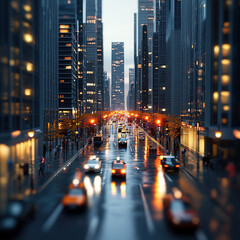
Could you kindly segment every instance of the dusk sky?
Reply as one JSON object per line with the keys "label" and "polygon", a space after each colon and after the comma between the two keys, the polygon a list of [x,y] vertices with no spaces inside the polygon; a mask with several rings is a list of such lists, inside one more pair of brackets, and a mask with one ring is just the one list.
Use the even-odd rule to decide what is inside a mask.
{"label": "dusk sky", "polygon": [[102,11],[103,15],[104,44],[104,70],[107,71],[109,76],[111,76],[111,43],[115,41],[118,42],[124,42],[125,48],[125,80],[126,86],[128,83],[129,73],[128,69],[134,66],[134,31],[133,33],[134,25],[134,13],[137,12],[137,6],[138,0],[103,0],[103,7]]}

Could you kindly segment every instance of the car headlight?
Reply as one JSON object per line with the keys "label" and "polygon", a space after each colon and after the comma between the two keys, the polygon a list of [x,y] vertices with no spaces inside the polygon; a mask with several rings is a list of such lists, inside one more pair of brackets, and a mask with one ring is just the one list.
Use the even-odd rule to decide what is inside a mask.
{"label": "car headlight", "polygon": [[84,169],[89,169],[89,167],[86,163],[84,166]]}
{"label": "car headlight", "polygon": [[95,169],[99,169],[100,167],[100,165],[98,163],[95,167]]}

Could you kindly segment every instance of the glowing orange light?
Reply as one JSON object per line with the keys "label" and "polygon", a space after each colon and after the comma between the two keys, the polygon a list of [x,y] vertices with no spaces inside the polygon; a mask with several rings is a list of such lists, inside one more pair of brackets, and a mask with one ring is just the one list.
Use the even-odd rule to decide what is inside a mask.
{"label": "glowing orange light", "polygon": [[164,165],[164,167],[168,167],[168,165]]}
{"label": "glowing orange light", "polygon": [[240,139],[240,131],[236,129],[234,131],[233,129],[233,133],[235,137],[235,138]]}
{"label": "glowing orange light", "polygon": [[218,131],[215,132],[215,137],[217,138],[221,138],[222,136],[222,132],[218,130]]}
{"label": "glowing orange light", "polygon": [[158,124],[162,123],[160,122],[162,121],[158,119],[156,122]]}
{"label": "glowing orange light", "polygon": [[125,174],[126,172],[125,168],[124,170],[123,168],[121,171],[122,174]]}
{"label": "glowing orange light", "polygon": [[30,131],[29,133],[28,131],[28,136],[31,138],[33,138],[35,134],[34,131]]}
{"label": "glowing orange light", "polygon": [[90,121],[91,124],[94,124],[95,122],[94,118],[93,120],[92,118]]}
{"label": "glowing orange light", "polygon": [[112,172],[113,173],[117,172],[113,169]]}
{"label": "glowing orange light", "polygon": [[145,119],[148,120],[149,118],[150,117],[146,116]]}
{"label": "glowing orange light", "polygon": [[136,117],[138,117],[137,113],[135,116]]}

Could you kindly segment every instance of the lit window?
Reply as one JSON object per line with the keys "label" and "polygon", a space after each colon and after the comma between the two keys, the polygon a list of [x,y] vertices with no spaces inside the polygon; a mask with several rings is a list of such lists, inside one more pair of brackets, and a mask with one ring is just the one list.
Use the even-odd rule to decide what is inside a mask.
{"label": "lit window", "polygon": [[63,100],[59,101],[62,103],[65,101]]}
{"label": "lit window", "polygon": [[71,57],[64,57],[65,60],[71,60]]}
{"label": "lit window", "polygon": [[71,69],[71,66],[66,66],[65,69]]}
{"label": "lit window", "polygon": [[68,25],[60,25],[60,29],[69,28],[71,27]]}
{"label": "lit window", "polygon": [[26,62],[26,69],[28,72],[32,72],[34,68],[32,63],[28,62],[27,64]]}
{"label": "lit window", "polygon": [[24,92],[26,96],[31,96],[32,92],[32,90],[30,89],[25,89],[25,91]]}
{"label": "lit window", "polygon": [[60,29],[60,33],[69,33],[69,30],[65,29]]}
{"label": "lit window", "polygon": [[60,80],[61,83],[64,83],[64,80]]}

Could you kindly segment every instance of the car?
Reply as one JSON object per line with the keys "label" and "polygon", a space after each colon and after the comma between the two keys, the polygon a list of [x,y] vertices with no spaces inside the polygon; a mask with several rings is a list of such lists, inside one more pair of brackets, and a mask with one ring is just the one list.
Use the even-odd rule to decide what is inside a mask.
{"label": "car", "polygon": [[83,167],[86,174],[87,173],[92,172],[99,173],[101,170],[101,162],[98,157],[94,156],[92,157],[85,163]]}
{"label": "car", "polygon": [[126,163],[124,161],[120,160],[119,156],[117,159],[118,160],[113,161],[112,164],[112,178],[124,178],[125,180],[126,176]]}
{"label": "car", "polygon": [[98,135],[93,137],[94,140],[94,144],[95,146],[99,146],[103,143],[103,139],[102,135]]}
{"label": "car", "polygon": [[145,137],[143,133],[141,132],[139,132],[138,137],[139,141],[144,141],[145,139]]}
{"label": "car", "polygon": [[87,193],[83,183],[82,183],[77,187],[72,187],[74,188],[69,187],[62,200],[62,204],[65,209],[68,210],[82,209],[86,207],[87,201]]}
{"label": "car", "polygon": [[150,144],[148,148],[149,154],[156,154],[157,150],[156,146],[151,145]]}
{"label": "car", "polygon": [[121,137],[118,141],[118,146],[121,147],[127,147],[127,139],[122,137],[122,139]]}
{"label": "car", "polygon": [[165,171],[178,172],[179,172],[180,166],[180,165],[177,159],[174,158],[176,157],[169,155],[171,156],[163,156],[161,160],[162,167],[163,167]]}
{"label": "car", "polygon": [[5,209],[0,217],[0,236],[5,235],[13,235],[19,231],[25,223],[29,220],[34,219],[36,211],[36,208],[33,197],[29,196],[31,197],[24,198],[20,197],[10,199]]}
{"label": "car", "polygon": [[190,203],[189,199],[185,197],[178,198],[174,198],[171,194],[167,194],[163,199],[163,202],[166,215],[168,221],[172,227],[178,230],[194,230],[198,228],[200,223],[200,221],[197,213],[193,208]]}

